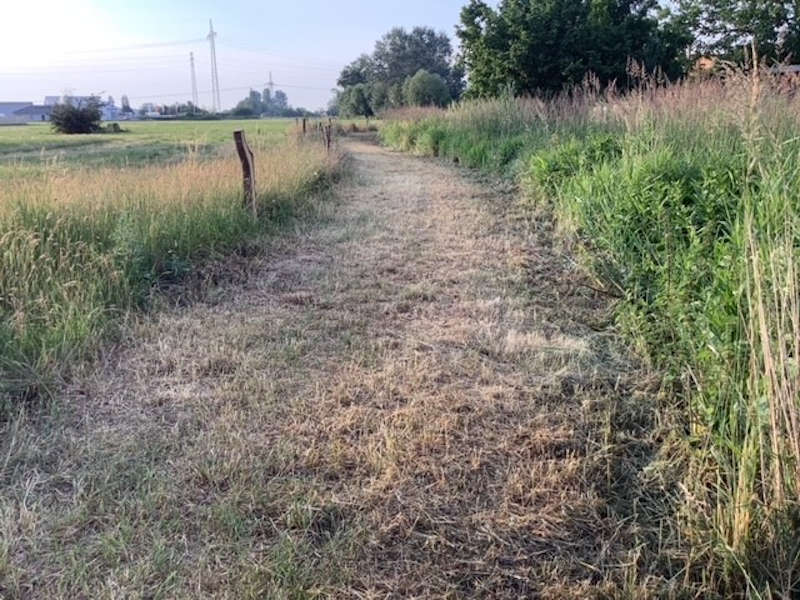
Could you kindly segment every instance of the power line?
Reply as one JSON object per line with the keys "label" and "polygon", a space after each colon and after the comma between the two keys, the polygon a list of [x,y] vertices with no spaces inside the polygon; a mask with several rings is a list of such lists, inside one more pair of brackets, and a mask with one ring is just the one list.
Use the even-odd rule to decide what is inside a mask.
{"label": "power line", "polygon": [[97,53],[116,52],[122,50],[133,50],[177,46],[197,43],[206,41],[205,37],[196,39],[182,40],[163,42],[140,44],[101,49],[80,50],[67,52],[64,54],[88,54]]}
{"label": "power line", "polygon": [[[144,100],[156,98],[167,98],[184,97],[188,94],[185,92],[177,92],[175,93],[169,93],[155,94],[144,96],[130,96],[129,99],[134,100]],[[218,91],[224,92],[258,89],[263,89],[268,86],[268,82],[245,86],[241,86],[222,88]],[[325,88],[306,86],[283,84],[273,82],[276,88],[299,89],[330,92],[330,88]],[[200,90],[201,94],[209,93],[213,93],[213,90]]]}

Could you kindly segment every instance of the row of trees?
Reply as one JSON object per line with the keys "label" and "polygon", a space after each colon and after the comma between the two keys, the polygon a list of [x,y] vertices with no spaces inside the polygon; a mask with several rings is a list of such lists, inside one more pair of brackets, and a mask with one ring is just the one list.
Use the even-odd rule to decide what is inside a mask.
{"label": "row of trees", "polygon": [[401,83],[390,85],[381,81],[355,84],[337,92],[330,111],[345,116],[373,116],[386,109],[408,105],[425,105],[446,106],[452,99],[452,93],[445,81],[439,74],[420,69],[414,75],[407,78]]}
{"label": "row of trees", "polygon": [[300,108],[294,108],[289,105],[287,94],[281,90],[276,90],[273,95],[271,88],[266,88],[262,93],[255,90],[250,91],[248,97],[240,101],[233,110],[232,114],[236,116],[257,116],[280,117],[296,117],[308,114],[307,110]]}
{"label": "row of trees", "polygon": [[565,85],[578,83],[591,71],[604,86],[612,82],[623,89],[628,85],[627,74],[629,60],[635,60],[651,72],[658,70],[672,80],[687,73],[696,58],[704,56],[741,61],[746,46],[754,39],[761,57],[775,61],[798,57],[797,9],[800,4],[795,0],[681,0],[662,4],[655,0],[503,0],[495,10],[482,0],[471,0],[462,11],[457,33],[463,50],[461,58],[470,76],[470,95],[490,97],[510,88],[515,93],[561,90]]}
{"label": "row of trees", "polygon": [[460,97],[464,89],[464,69],[455,58],[449,36],[427,27],[416,27],[409,31],[402,28],[393,29],[376,42],[373,54],[364,54],[344,68],[337,81],[339,88],[330,108],[331,112],[338,112],[346,116],[351,115],[370,116],[388,108],[397,107],[409,104],[430,104],[443,105]]}
{"label": "row of trees", "polygon": [[440,105],[459,99],[464,91],[464,75],[468,73],[469,85],[465,94],[475,97],[558,91],[569,85],[579,83],[591,72],[603,86],[613,83],[622,90],[631,84],[628,74],[631,59],[652,72],[657,70],[671,80],[685,75],[700,56],[741,61],[747,46],[754,40],[760,57],[773,61],[800,61],[800,0],[536,0],[501,0],[496,9],[483,0],[470,0],[462,10],[456,31],[462,52],[455,58],[448,36],[428,28],[394,29],[376,43],[373,54],[361,56],[342,70],[332,108],[346,115],[373,115],[387,108],[409,104]]}

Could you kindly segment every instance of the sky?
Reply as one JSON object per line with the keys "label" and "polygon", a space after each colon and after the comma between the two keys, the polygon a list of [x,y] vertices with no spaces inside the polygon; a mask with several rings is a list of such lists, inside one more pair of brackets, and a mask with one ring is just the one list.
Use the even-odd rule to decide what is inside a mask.
{"label": "sky", "polygon": [[112,95],[119,106],[121,95],[127,94],[134,109],[146,101],[160,104],[191,100],[190,52],[194,53],[201,106],[211,106],[210,48],[206,38],[211,17],[217,34],[217,58],[223,108],[230,108],[252,88],[263,90],[271,72],[276,89],[284,89],[292,105],[316,110],[327,104],[341,68],[362,53],[371,52],[375,41],[394,26],[426,25],[453,37],[463,0],[226,0],[38,0],[33,6],[20,1],[3,3],[0,14],[0,101],[29,101],[42,104],[45,95]]}

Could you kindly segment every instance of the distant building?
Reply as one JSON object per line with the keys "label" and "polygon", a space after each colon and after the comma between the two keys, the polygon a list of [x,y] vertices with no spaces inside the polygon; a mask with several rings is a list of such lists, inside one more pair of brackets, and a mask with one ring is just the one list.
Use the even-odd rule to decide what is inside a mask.
{"label": "distant building", "polygon": [[36,105],[32,104],[17,111],[15,114],[24,116],[26,122],[40,122],[49,121],[51,118],[53,106],[43,105]]}
{"label": "distant building", "polygon": [[0,124],[22,124],[28,122],[28,117],[24,114],[18,114],[18,112],[30,106],[34,106],[32,102],[0,102]]}
{"label": "distant building", "polygon": [[[44,105],[51,107],[63,103],[79,106],[85,105],[93,99],[98,100],[98,97],[88,96],[79,96],[65,95],[63,96],[46,96],[44,100]],[[119,120],[120,110],[113,102],[110,98],[107,102],[100,101],[101,119],[105,121]]]}
{"label": "distant building", "polygon": [[[88,103],[92,98],[91,96],[45,96],[43,104],[37,105],[32,102],[0,102],[0,124],[22,124],[30,122],[43,122],[51,120],[53,108],[58,104],[67,103],[78,106]],[[120,116],[120,110],[109,96],[109,101],[100,103],[101,119],[105,121],[118,120]]]}

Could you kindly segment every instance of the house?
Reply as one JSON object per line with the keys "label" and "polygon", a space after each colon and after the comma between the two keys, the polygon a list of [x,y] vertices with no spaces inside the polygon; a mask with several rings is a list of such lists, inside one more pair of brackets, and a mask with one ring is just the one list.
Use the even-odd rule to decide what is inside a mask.
{"label": "house", "polygon": [[33,105],[33,102],[0,102],[0,124],[23,124],[28,121],[28,117],[24,114],[16,114],[21,110]]}

